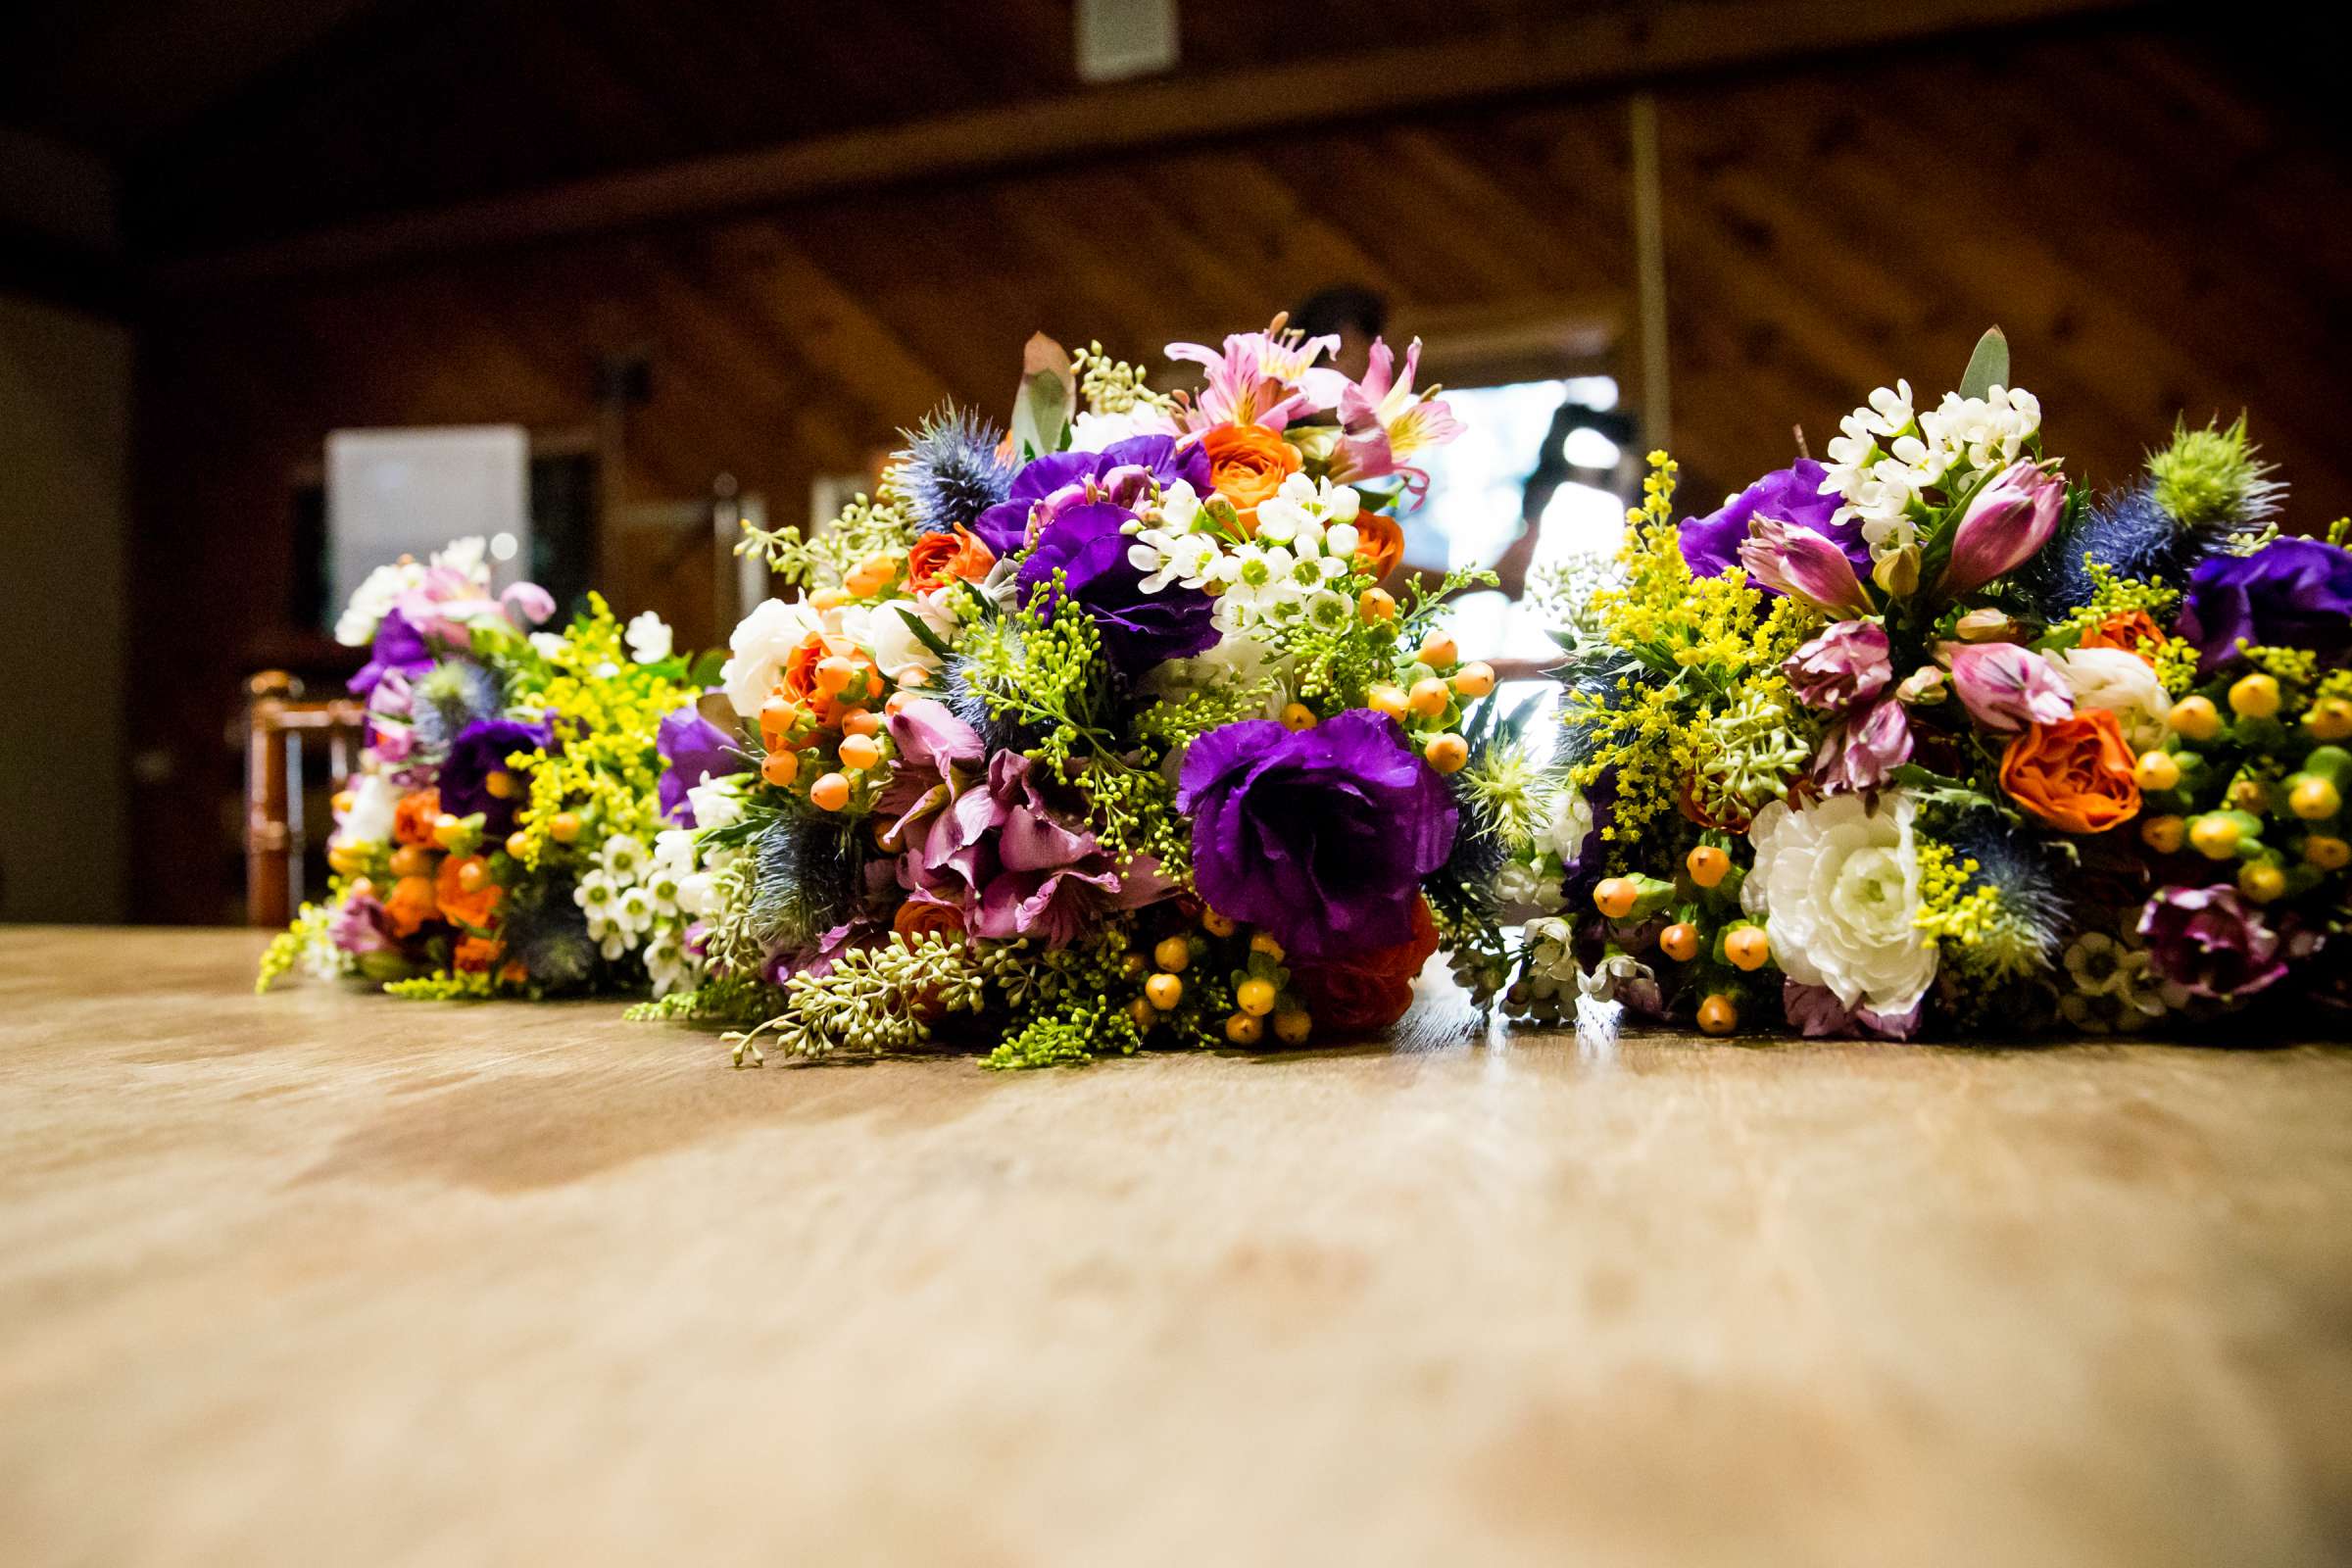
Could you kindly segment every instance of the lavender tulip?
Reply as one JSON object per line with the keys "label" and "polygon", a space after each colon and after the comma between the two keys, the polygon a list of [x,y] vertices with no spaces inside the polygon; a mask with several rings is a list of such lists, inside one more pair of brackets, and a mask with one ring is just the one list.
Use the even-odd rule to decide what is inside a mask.
{"label": "lavender tulip", "polygon": [[1849,560],[1837,543],[1821,535],[1775,518],[1756,516],[1750,520],[1750,537],[1740,545],[1740,560],[1752,581],[1788,596],[1801,600],[1837,618],[1873,614],[1874,608]]}
{"label": "lavender tulip", "polygon": [[2064,480],[2034,463],[2020,460],[1978,492],[1958,525],[1942,581],[1943,590],[1950,595],[1965,593],[2010,572],[2040,551],[2053,537],[2065,509],[2067,494]]}

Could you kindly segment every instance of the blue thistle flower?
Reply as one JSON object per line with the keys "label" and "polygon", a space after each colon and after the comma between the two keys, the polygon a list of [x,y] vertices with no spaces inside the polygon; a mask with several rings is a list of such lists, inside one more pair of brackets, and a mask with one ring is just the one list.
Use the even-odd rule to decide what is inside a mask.
{"label": "blue thistle flower", "polygon": [[910,502],[918,531],[926,533],[970,526],[984,511],[1006,500],[1017,465],[998,453],[1001,431],[971,412],[946,408],[926,417],[917,431],[904,432],[909,444],[900,456],[899,478]]}
{"label": "blue thistle flower", "polygon": [[497,715],[503,710],[504,691],[499,677],[487,667],[468,660],[450,659],[436,665],[417,680],[413,689],[411,721],[418,744],[431,752],[445,752],[467,723]]}
{"label": "blue thistle flower", "polygon": [[756,868],[750,910],[752,931],[769,953],[810,948],[827,932],[847,920],[855,907],[863,864],[860,836],[834,823],[783,817],[764,830],[755,843]]}
{"label": "blue thistle flower", "polygon": [[1979,808],[1942,815],[1929,832],[1962,861],[1976,861],[1963,892],[1989,887],[1996,893],[2005,943],[2037,960],[2027,967],[2045,967],[2054,960],[2073,923],[2073,903],[2065,890],[2072,868],[2042,838],[2016,825],[1996,810]]}
{"label": "blue thistle flower", "polygon": [[2185,528],[2157,503],[2152,483],[2146,481],[2130,490],[2111,494],[2080,508],[2074,518],[2015,579],[2034,612],[2046,620],[2058,620],[2091,601],[2096,585],[2087,564],[2092,560],[2121,576],[2174,588],[2183,586],[2195,564],[2208,553],[2208,542],[2195,531]]}

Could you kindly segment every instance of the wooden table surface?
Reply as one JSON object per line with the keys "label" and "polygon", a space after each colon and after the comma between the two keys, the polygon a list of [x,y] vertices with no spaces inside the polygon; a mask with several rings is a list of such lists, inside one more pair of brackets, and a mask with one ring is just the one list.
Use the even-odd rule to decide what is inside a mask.
{"label": "wooden table surface", "polygon": [[427,1006],[313,988],[250,996],[254,934],[8,930],[0,948],[0,1560],[21,1563],[1258,1563],[2322,1564],[2352,1550],[2352,1052],[2101,1046],[2011,1052],[1517,1036],[1490,1046],[1423,1028],[1411,1049],[1281,1056],[1162,1056],[1042,1075],[991,1075],[963,1059],[736,1073],[710,1036],[620,1021],[616,1005]]}

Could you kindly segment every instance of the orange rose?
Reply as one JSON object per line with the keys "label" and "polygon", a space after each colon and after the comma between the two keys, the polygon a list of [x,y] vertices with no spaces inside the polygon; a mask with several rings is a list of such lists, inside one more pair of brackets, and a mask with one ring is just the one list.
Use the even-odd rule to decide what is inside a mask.
{"label": "orange rose", "polygon": [[2002,789],[2027,812],[2065,832],[2089,833],[2108,831],[2136,814],[2141,805],[2132,752],[2124,739],[2116,714],[2105,710],[2088,710],[2057,723],[2033,723],[2007,747],[2000,769]]}
{"label": "orange rose", "polygon": [[898,934],[910,937],[933,933],[944,935],[960,935],[965,929],[964,916],[955,906],[929,899],[910,899],[900,906],[893,916],[893,929]]}
{"label": "orange rose", "polygon": [[487,972],[497,963],[503,954],[503,943],[496,939],[466,936],[458,941],[453,956],[453,966],[460,971]]}
{"label": "orange rose", "polygon": [[1326,1034],[1385,1028],[1396,1022],[1411,1005],[1414,979],[1438,947],[1438,934],[1426,901],[1416,895],[1411,916],[1411,931],[1405,943],[1360,955],[1354,958],[1293,968],[1292,982],[1305,1000],[1318,1031]]}
{"label": "orange rose", "polygon": [[433,832],[434,824],[442,813],[437,789],[429,788],[405,795],[396,805],[394,836],[398,844],[430,848],[434,843]]}
{"label": "orange rose", "polygon": [[[479,928],[487,925],[503,895],[503,890],[487,877],[487,861],[479,856],[463,857],[452,855],[444,859],[439,869],[435,892],[437,906],[443,917],[457,925]],[[465,892],[462,879],[466,866],[480,867],[481,879],[472,894]]]}
{"label": "orange rose", "polygon": [[2162,630],[2145,611],[2134,609],[2112,613],[2082,636],[2080,646],[2083,648],[2114,649],[2133,654],[2153,664],[2146,648],[2161,647],[2165,640]]}
{"label": "orange rose", "polygon": [[924,535],[907,551],[909,586],[917,593],[927,593],[953,580],[978,581],[986,576],[997,559],[989,546],[962,526]]}
{"label": "orange rose", "polygon": [[1359,536],[1357,556],[1369,558],[1368,573],[1376,579],[1386,578],[1401,562],[1404,542],[1400,526],[1386,514],[1360,512],[1354,522]]}
{"label": "orange rose", "polygon": [[1257,424],[1217,426],[1201,436],[1201,449],[1209,457],[1213,489],[1235,507],[1244,533],[1254,536],[1257,505],[1273,497],[1284,479],[1301,468],[1301,455],[1277,433]]}
{"label": "orange rose", "polygon": [[414,935],[439,912],[433,878],[421,875],[401,876],[384,905],[385,918],[394,937],[403,940]]}

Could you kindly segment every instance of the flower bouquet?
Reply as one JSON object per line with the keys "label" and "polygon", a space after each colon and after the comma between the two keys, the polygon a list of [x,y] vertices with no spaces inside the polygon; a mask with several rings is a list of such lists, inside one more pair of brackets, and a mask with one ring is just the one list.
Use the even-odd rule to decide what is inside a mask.
{"label": "flower bouquet", "polygon": [[2280,490],[2237,424],[2180,429],[2128,487],[2092,498],[2044,454],[2039,403],[2008,383],[2006,347],[1996,331],[1982,343],[1959,391],[1923,410],[1903,382],[1846,416],[1823,463],[1801,459],[1702,516],[1673,521],[1674,464],[1660,453],[1617,556],[1573,563],[1548,585],[1565,648],[1564,752],[1572,800],[1513,951],[1506,1002],[1523,1016],[1554,1016],[1581,995],[1718,1033],[1784,1023],[1810,1035],[2192,1027],[2236,1009],[2352,1003],[2345,802],[2352,784],[2352,562],[2341,521],[2328,540],[2278,535]]}
{"label": "flower bouquet", "polygon": [[1198,395],[1153,392],[1137,367],[1033,338],[1008,432],[953,410],[922,422],[865,497],[808,540],[790,528],[746,539],[802,596],[762,604],[735,629],[721,679],[732,733],[704,733],[704,760],[678,775],[698,855],[689,891],[706,980],[645,1011],[732,1022],[738,1061],[966,1046],[1004,1066],[1062,1062],[1157,1046],[1292,1044],[1392,1024],[1411,1003],[1413,978],[1442,945],[1499,951],[1492,907],[1496,812],[1529,812],[1523,728],[1496,712],[1495,676],[1435,626],[1436,604],[1478,573],[1388,589],[1402,544],[1395,514],[1426,489],[1413,455],[1459,429],[1433,388],[1415,389],[1418,343],[1401,360],[1379,344],[1360,382],[1321,363],[1338,342],[1283,330],[1168,349],[1207,371]]}
{"label": "flower bouquet", "polygon": [[686,662],[672,653],[670,629],[650,612],[622,627],[597,595],[563,633],[530,630],[556,612],[546,591],[526,582],[493,595],[482,540],[469,537],[418,564],[407,559],[365,580],[336,627],[339,640],[371,652],[350,689],[367,703],[362,766],[335,797],[328,900],[305,906],[263,958],[262,988],[297,966],[318,977],[352,976],[399,996],[430,998],[537,997],[692,984],[701,966],[681,940],[688,920],[677,900],[691,834],[663,830],[662,782],[678,724],[662,725],[701,689]]}

